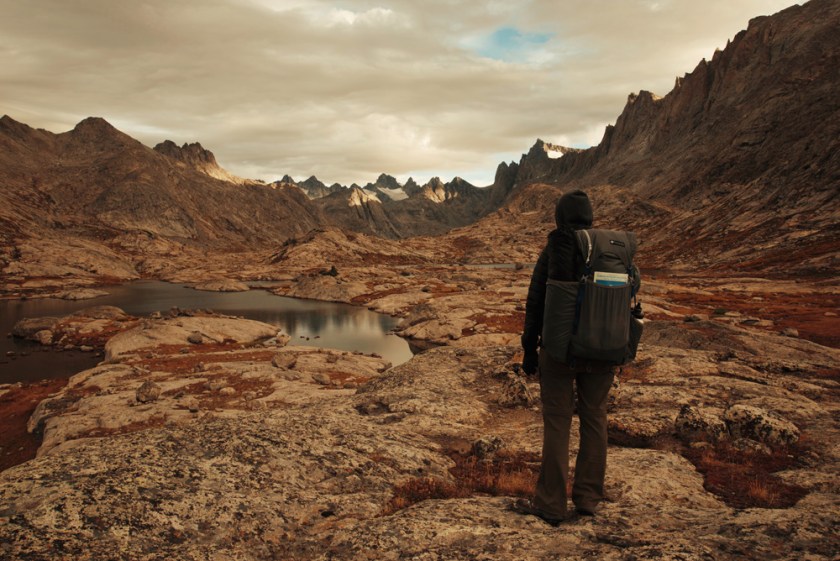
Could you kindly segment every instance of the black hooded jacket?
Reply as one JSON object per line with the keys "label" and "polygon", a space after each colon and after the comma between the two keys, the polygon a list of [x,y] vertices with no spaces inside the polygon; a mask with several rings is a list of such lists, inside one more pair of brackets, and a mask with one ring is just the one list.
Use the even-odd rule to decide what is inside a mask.
{"label": "black hooded jacket", "polygon": [[584,272],[584,257],[577,249],[574,231],[592,227],[592,208],[587,195],[582,191],[576,190],[563,195],[557,203],[555,211],[555,220],[557,228],[548,235],[548,240],[539,257],[533,272],[526,301],[526,312],[523,334],[521,338],[522,346],[526,353],[536,351],[539,345],[542,331],[547,278],[563,281],[575,281],[580,279]]}

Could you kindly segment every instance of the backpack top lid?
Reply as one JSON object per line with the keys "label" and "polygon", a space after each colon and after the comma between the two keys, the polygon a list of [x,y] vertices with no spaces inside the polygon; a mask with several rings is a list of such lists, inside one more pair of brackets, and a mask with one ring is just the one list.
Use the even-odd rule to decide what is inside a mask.
{"label": "backpack top lid", "polygon": [[[637,245],[635,234],[631,232],[615,231],[599,229],[591,229],[589,230],[579,230],[575,232],[579,249],[584,257],[585,265],[585,277],[597,281],[604,281],[598,284],[616,285],[616,283],[625,284],[633,273],[633,258],[635,254]],[[623,280],[615,275],[624,274]]]}

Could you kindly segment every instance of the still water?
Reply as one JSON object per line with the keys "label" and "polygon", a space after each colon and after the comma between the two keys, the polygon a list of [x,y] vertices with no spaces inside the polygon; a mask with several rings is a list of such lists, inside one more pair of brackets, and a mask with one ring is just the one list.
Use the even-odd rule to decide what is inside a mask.
{"label": "still water", "polygon": [[[397,366],[413,356],[407,342],[391,333],[398,320],[357,306],[276,296],[264,290],[251,290],[247,292],[225,293],[199,291],[180,285],[156,281],[137,281],[127,284],[102,288],[110,295],[90,300],[74,301],[54,299],[0,300],[0,383],[36,380],[68,376],[95,365],[103,358],[79,351],[54,352],[36,344],[5,336],[18,320],[26,317],[63,316],[84,308],[100,305],[117,306],[132,315],[146,315],[155,311],[165,312],[174,307],[185,309],[210,309],[223,314],[240,316],[272,324],[292,337],[290,344],[306,345],[379,354]],[[15,357],[6,357],[7,351],[14,351]]]}

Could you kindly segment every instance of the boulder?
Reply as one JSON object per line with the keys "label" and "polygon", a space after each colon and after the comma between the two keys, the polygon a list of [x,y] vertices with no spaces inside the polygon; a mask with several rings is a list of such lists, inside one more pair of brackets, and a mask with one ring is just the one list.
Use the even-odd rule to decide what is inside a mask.
{"label": "boulder", "polygon": [[318,383],[324,385],[330,385],[332,382],[332,380],[328,374],[322,372],[318,372],[311,375],[313,380]]}
{"label": "boulder", "polygon": [[189,410],[190,412],[195,413],[199,411],[200,407],[199,400],[194,396],[187,396],[179,402],[179,405]]}
{"label": "boulder", "polygon": [[206,338],[215,342],[232,341],[238,343],[253,343],[272,337],[277,333],[275,326],[252,320],[218,317],[178,317],[164,320],[149,320],[146,324],[138,326],[118,334],[111,338],[105,346],[106,354],[105,360],[113,360],[120,356],[137,353],[144,349],[153,348],[162,345],[180,345],[194,332],[199,332]]}
{"label": "boulder", "polygon": [[161,387],[150,380],[146,380],[136,391],[136,400],[141,403],[146,403],[155,401],[160,397],[161,391]]}
{"label": "boulder", "polygon": [[85,308],[74,313],[71,317],[81,317],[93,319],[114,320],[118,320],[127,319],[129,316],[121,309],[114,306],[103,305]]}
{"label": "boulder", "polygon": [[477,457],[482,459],[490,457],[504,447],[505,443],[500,437],[493,435],[486,436],[483,436],[474,442],[471,447],[471,452]]}
{"label": "boulder", "polygon": [[538,398],[530,388],[526,380],[522,376],[511,375],[508,380],[504,383],[497,401],[500,406],[513,408],[520,407],[531,407],[537,403]]}
{"label": "boulder", "polygon": [[680,410],[674,422],[676,432],[679,437],[687,441],[699,441],[716,442],[725,438],[728,434],[726,423],[719,417],[710,411],[686,404]]}
{"label": "boulder", "polygon": [[798,441],[800,436],[799,429],[791,422],[774,416],[761,408],[740,404],[736,404],[725,410],[723,418],[732,436],[745,438],[766,444],[772,448],[790,445]]}
{"label": "boulder", "polygon": [[53,340],[53,331],[46,329],[36,332],[33,337],[33,338],[41,344],[44,345],[48,345],[52,344]]}
{"label": "boulder", "polygon": [[294,368],[297,360],[297,355],[290,353],[277,353],[272,359],[272,365],[278,368],[285,369],[290,369]]}
{"label": "boulder", "polygon": [[45,330],[51,330],[58,319],[54,317],[39,317],[37,318],[25,318],[17,322],[13,328],[12,333],[15,337],[24,338],[32,338],[39,332]]}

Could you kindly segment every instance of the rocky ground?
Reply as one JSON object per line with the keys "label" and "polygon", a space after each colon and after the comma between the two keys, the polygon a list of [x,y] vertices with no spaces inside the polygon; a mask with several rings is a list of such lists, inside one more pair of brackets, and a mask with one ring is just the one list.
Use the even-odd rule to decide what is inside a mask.
{"label": "rocky ground", "polygon": [[[246,281],[270,280],[277,294],[350,302],[404,318],[398,329],[421,353],[395,369],[378,357],[303,347],[288,347],[270,325],[212,314],[184,312],[138,319],[101,307],[42,325],[20,325],[20,334],[48,344],[89,343],[104,352],[103,362],[40,401],[27,424],[40,441],[37,457],[0,473],[0,529],[3,557],[34,559],[178,558],[183,559],[542,559],[558,557],[620,559],[832,559],[840,546],[833,529],[840,518],[838,420],[840,353],[836,348],[838,287],[830,282],[769,281],[755,278],[708,279],[659,275],[645,280],[642,299],[649,318],[638,361],[620,374],[610,415],[609,500],[594,519],[574,519],[558,529],[506,510],[513,498],[530,494],[536,479],[542,430],[536,381],[519,375],[517,348],[530,270],[521,252],[502,269],[460,264],[457,244],[436,251],[433,238],[412,240],[409,253],[357,234],[340,259],[332,259],[343,234],[326,231],[284,253],[214,256],[212,270],[190,251],[178,261],[148,256],[136,270],[210,290],[242,289]],[[0,389],[12,398],[19,388]],[[50,293],[33,287],[30,295]]]}
{"label": "rocky ground", "polygon": [[[323,226],[327,217],[294,188],[223,182],[184,160],[176,146],[153,152],[99,119],[87,119],[63,136],[37,131],[5,117],[0,120],[2,182],[0,213],[0,298],[93,298],[97,287],[146,277],[190,284],[201,290],[244,290],[251,281],[268,281],[276,294],[353,303],[404,318],[397,330],[421,353],[393,369],[378,357],[290,346],[268,325],[201,312],[139,318],[101,307],[71,316],[19,324],[15,334],[54,347],[87,347],[104,361],[66,381],[0,387],[0,418],[4,424],[0,484],[0,559],[589,559],[836,559],[840,550],[840,349],[836,179],[840,166],[836,111],[839,3],[814,0],[771,17],[756,19],[709,60],[704,60],[662,99],[646,91],[632,96],[599,146],[550,159],[541,140],[516,164],[499,166],[492,212],[474,224],[437,236],[393,241]],[[557,529],[507,510],[513,498],[533,493],[542,435],[537,382],[519,375],[517,353],[530,270],[552,224],[559,189],[587,189],[600,225],[639,233],[646,327],[637,362],[621,371],[611,407],[607,500],[595,518],[572,519]],[[360,231],[375,231],[379,214],[360,215]]]}

